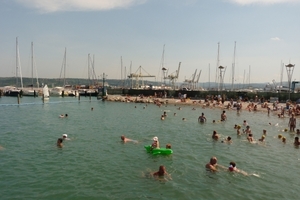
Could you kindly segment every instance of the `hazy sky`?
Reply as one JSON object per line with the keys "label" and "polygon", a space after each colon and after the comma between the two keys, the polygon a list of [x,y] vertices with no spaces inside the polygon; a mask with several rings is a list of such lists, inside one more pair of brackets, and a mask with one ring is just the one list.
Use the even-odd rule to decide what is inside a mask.
{"label": "hazy sky", "polygon": [[[224,82],[231,83],[232,71],[232,65],[234,58],[234,44],[236,40],[235,73],[235,83],[241,83],[248,80],[250,68],[250,81],[263,83],[275,81],[280,83],[281,71],[281,62],[295,64],[293,79],[300,80],[300,0],[63,0],[0,0],[0,77],[15,77],[16,55],[16,38],[18,36],[21,66],[23,77],[31,77],[31,42],[34,42],[34,57],[39,78],[59,78],[64,56],[65,47],[67,50],[67,59],[66,78],[88,78],[88,53],[95,56],[95,72],[99,77],[105,72],[108,79],[121,79],[121,55],[123,62],[123,73],[130,73],[130,63],[132,62],[132,73],[136,72],[140,65],[144,69],[141,73],[155,75],[157,80],[161,79],[161,63],[164,44],[165,46],[163,67],[168,68],[169,75],[177,70],[179,61],[182,63],[178,81],[182,82],[186,79],[190,79],[196,70],[202,70],[200,82],[205,82],[209,80],[215,81],[218,51],[218,42],[220,43],[219,64],[227,67],[224,78]],[[286,68],[283,68],[283,81],[287,81]],[[156,78],[147,78],[154,81]]]}

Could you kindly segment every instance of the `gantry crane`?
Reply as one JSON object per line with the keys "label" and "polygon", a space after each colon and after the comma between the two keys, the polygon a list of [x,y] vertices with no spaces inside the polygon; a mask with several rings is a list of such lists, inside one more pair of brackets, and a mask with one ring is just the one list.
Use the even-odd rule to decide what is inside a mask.
{"label": "gantry crane", "polygon": [[193,78],[189,79],[185,79],[185,81],[183,82],[187,83],[189,89],[195,89],[193,88],[194,86],[194,82],[197,71],[197,70],[196,68],[194,75],[193,73],[191,77]]}
{"label": "gantry crane", "polygon": [[[144,86],[144,82],[143,78],[146,77],[156,77],[153,75],[151,75],[148,73],[140,66],[136,72],[134,73],[130,73],[128,76],[129,79],[131,79],[131,88],[133,88],[133,78],[135,78],[135,88],[139,88],[140,86]],[[142,81],[142,85],[139,84],[139,80],[141,79]],[[146,75],[144,74],[143,76],[142,71],[143,70],[146,74]]]}
{"label": "gantry crane", "polygon": [[168,71],[169,70],[164,68],[161,70],[166,71],[167,71],[165,74],[164,72],[164,79],[169,79],[170,83],[171,81],[172,89],[176,89],[175,86],[175,84],[179,76],[180,69],[181,63],[180,61],[179,64],[179,65],[177,70],[169,75],[167,75],[168,73]]}
{"label": "gantry crane", "polygon": [[198,73],[195,83],[194,81],[195,86],[194,84],[195,89],[199,89],[198,85],[201,74],[201,71],[203,70],[200,70],[199,75]]}

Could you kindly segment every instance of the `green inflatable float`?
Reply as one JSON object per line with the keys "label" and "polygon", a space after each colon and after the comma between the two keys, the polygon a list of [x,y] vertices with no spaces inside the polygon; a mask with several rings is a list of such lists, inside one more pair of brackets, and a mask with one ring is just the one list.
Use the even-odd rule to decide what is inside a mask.
{"label": "green inflatable float", "polygon": [[147,153],[152,153],[154,155],[162,154],[163,155],[169,155],[173,153],[173,150],[171,149],[164,148],[152,149],[151,151],[151,145],[145,145],[144,148],[146,149]]}

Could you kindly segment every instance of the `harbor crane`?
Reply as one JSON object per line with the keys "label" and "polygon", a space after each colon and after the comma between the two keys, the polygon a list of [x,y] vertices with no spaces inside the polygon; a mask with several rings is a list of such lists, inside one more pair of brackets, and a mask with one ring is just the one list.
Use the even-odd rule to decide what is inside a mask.
{"label": "harbor crane", "polygon": [[[131,79],[131,88],[133,88],[133,80],[135,77],[135,88],[140,88],[140,86],[144,87],[144,82],[143,78],[148,77],[155,77],[155,75],[151,75],[147,72],[140,66],[135,73],[130,73],[128,76],[129,79]],[[142,81],[142,85],[140,85],[139,80],[140,82],[140,78]],[[142,74],[142,70],[146,73],[147,74]]]}
{"label": "harbor crane", "polygon": [[185,79],[185,81],[183,82],[187,83],[188,87],[188,88],[193,89],[195,88],[193,88],[194,86],[194,81],[197,73],[197,69],[196,68],[194,75],[193,73],[191,77],[193,78],[189,79]]}
{"label": "harbor crane", "polygon": [[195,87],[194,85],[195,89],[199,89],[198,85],[201,74],[202,69],[201,71],[200,69],[199,75],[198,73],[195,83],[194,81]]}
{"label": "harbor crane", "polygon": [[171,81],[172,89],[174,89],[175,91],[176,87],[175,84],[178,79],[181,65],[181,62],[179,62],[178,69],[174,72],[168,75],[168,69],[164,68],[161,70],[165,71],[163,72],[167,71],[166,73],[164,73],[164,79],[169,79],[170,83]]}

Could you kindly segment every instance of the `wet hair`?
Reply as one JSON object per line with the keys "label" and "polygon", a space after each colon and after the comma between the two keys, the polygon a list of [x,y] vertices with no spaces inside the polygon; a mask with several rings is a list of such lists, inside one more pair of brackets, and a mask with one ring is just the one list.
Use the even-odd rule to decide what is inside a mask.
{"label": "wet hair", "polygon": [[295,137],[295,140],[299,140],[299,137]]}
{"label": "wet hair", "polygon": [[217,163],[217,158],[215,157],[211,157],[210,162],[210,164],[215,163],[213,164]]}
{"label": "wet hair", "polygon": [[125,139],[125,136],[123,134],[121,137],[122,141],[126,140]]}
{"label": "wet hair", "polygon": [[158,174],[159,176],[163,176],[164,175],[166,171],[164,165],[161,165],[159,168]]}
{"label": "wet hair", "polygon": [[166,149],[171,149],[171,144],[167,144],[166,147]]}
{"label": "wet hair", "polygon": [[231,160],[230,165],[233,165],[231,166],[236,167],[236,163],[232,161]]}
{"label": "wet hair", "polygon": [[227,138],[228,141],[231,141],[231,137],[229,135]]}
{"label": "wet hair", "polygon": [[68,117],[68,114],[65,114],[66,117]]}
{"label": "wet hair", "polygon": [[57,143],[62,143],[63,141],[63,139],[62,138],[58,138]]}

